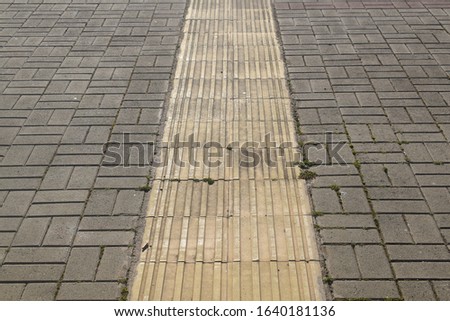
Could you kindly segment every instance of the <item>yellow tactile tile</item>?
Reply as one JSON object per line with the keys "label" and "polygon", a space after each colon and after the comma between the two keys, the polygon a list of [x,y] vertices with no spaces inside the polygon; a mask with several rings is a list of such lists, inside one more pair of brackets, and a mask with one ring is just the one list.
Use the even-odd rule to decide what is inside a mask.
{"label": "yellow tactile tile", "polygon": [[265,262],[213,262],[209,263],[199,262],[184,263],[186,262],[173,263],[161,262],[140,263],[138,267],[138,278],[141,273],[145,273],[145,280],[140,287],[133,287],[131,299],[156,300],[296,300],[317,300],[322,298],[322,294],[318,292],[315,284],[321,278],[319,262],[267,261]]}
{"label": "yellow tactile tile", "polygon": [[[147,211],[143,243],[147,248],[140,256],[131,293],[132,300],[323,300],[319,259],[305,182],[298,178],[299,168],[293,164],[299,160],[295,129],[280,50],[277,42],[269,0],[192,0],[187,16],[162,140],[161,157],[167,164],[156,169]],[[249,142],[260,155],[259,161],[249,164],[242,152]],[[190,148],[179,143],[195,142]],[[213,156],[208,144],[214,142]],[[271,153],[270,164],[266,153]]]}

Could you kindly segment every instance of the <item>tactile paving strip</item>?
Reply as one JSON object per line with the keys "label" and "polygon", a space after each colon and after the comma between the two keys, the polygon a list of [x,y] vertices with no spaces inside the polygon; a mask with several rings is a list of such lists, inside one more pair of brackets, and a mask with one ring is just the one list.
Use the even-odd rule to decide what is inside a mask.
{"label": "tactile paving strip", "polygon": [[[186,20],[163,139],[162,154],[167,163],[156,170],[148,207],[143,243],[147,247],[141,254],[131,294],[133,300],[324,300],[319,260],[305,182],[299,179],[296,137],[282,60],[275,33],[270,0],[192,0]],[[254,163],[244,166],[242,162],[242,144],[253,142],[262,157],[252,157]],[[204,146],[213,141],[220,150],[219,165],[206,164],[203,157],[212,151]],[[276,154],[269,163],[263,160],[268,150]],[[194,145],[180,147],[179,142],[189,142],[190,138]],[[264,139],[269,133],[270,144]],[[236,156],[227,162],[229,154]]]}

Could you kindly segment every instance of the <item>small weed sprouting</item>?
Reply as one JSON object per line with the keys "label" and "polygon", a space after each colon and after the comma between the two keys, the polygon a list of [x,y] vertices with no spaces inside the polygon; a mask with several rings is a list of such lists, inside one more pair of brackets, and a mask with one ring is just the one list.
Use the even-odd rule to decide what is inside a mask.
{"label": "small weed sprouting", "polygon": [[149,192],[151,188],[150,189],[150,184],[151,176],[149,173],[146,177],[147,181],[145,185],[139,187],[138,190],[140,191]]}
{"label": "small weed sprouting", "polygon": [[317,165],[313,162],[310,162],[310,161],[306,159],[307,160],[303,160],[305,161],[299,163],[299,167],[302,169],[308,169],[314,166],[315,165]]}
{"label": "small weed sprouting", "polygon": [[313,211],[312,214],[314,217],[318,217],[323,215],[323,212],[317,211]]}
{"label": "small weed sprouting", "polygon": [[296,132],[298,136],[304,135],[303,134],[301,128],[299,124],[297,124],[296,127]]}
{"label": "small weed sprouting", "polygon": [[213,185],[215,181],[213,179],[209,178],[204,178],[203,181],[204,182],[208,183],[208,185]]}
{"label": "small weed sprouting", "polygon": [[144,185],[140,187],[139,186],[139,191],[149,192],[151,188],[150,187],[149,185]]}
{"label": "small weed sprouting", "polygon": [[339,194],[340,192],[340,186],[336,185],[338,184],[334,184],[329,187],[334,191]]}
{"label": "small weed sprouting", "polygon": [[317,173],[308,170],[304,170],[300,173],[299,178],[306,180],[306,181],[311,180],[312,180],[317,177]]}
{"label": "small weed sprouting", "polygon": [[334,280],[331,276],[327,275],[323,278],[323,281],[325,284],[332,285],[332,284]]}
{"label": "small weed sprouting", "polygon": [[119,299],[121,301],[126,301],[128,300],[128,296],[129,292],[128,288],[126,286],[124,287],[123,287],[121,291],[121,295]]}
{"label": "small weed sprouting", "polygon": [[126,285],[128,281],[128,279],[126,278],[120,278],[119,280],[118,278],[118,283],[121,284]]}

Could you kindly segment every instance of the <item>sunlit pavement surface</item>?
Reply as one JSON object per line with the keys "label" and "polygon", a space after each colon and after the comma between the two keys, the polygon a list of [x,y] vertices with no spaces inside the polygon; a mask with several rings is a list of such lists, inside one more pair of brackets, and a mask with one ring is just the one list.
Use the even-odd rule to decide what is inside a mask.
{"label": "sunlit pavement surface", "polygon": [[[187,15],[162,142],[189,142],[189,136],[199,145],[188,148],[177,146],[164,148],[170,165],[156,170],[146,217],[146,228],[143,234],[143,243],[149,247],[142,252],[131,292],[131,299],[150,300],[316,300],[325,299],[320,265],[309,202],[304,181],[299,178],[300,168],[292,165],[297,148],[295,126],[292,114],[284,68],[269,0],[192,0]],[[275,154],[272,160],[274,164],[253,157],[253,163],[246,167],[239,152],[245,143],[264,142],[267,135],[274,146],[256,147]],[[215,165],[203,162],[203,155],[212,153],[225,155],[209,160],[222,162]],[[174,160],[184,160],[185,166],[176,166]],[[218,147],[207,148],[206,144],[215,142]],[[189,161],[191,154],[198,164]]]}
{"label": "sunlit pavement surface", "polygon": [[[360,1],[301,1],[276,1],[274,5],[296,112],[300,123],[301,141],[325,144],[327,131],[333,133],[332,140],[346,142],[339,153],[348,166],[337,165],[339,160],[333,159],[335,165],[310,167],[318,176],[312,183],[312,198],[326,270],[325,282],[331,283],[332,298],[430,300],[450,300],[450,256],[448,244],[450,240],[450,106],[450,1]],[[323,150],[309,148],[309,162],[321,161],[329,163],[334,153],[325,154]]]}
{"label": "sunlit pavement surface", "polygon": [[[146,206],[145,193],[150,167],[132,153],[130,159],[106,157],[104,143],[121,144],[122,157],[127,147],[123,142],[154,142],[159,132],[165,100],[169,92],[169,85],[187,1],[112,1],[108,0],[78,1],[4,1],[0,2],[0,162],[0,300],[107,300],[127,297],[127,283],[134,245],[139,243],[139,220]],[[122,133],[130,133],[126,140]]]}
{"label": "sunlit pavement surface", "polygon": [[[0,300],[114,300],[118,299],[171,300],[271,300],[360,299],[450,300],[450,147],[450,5],[449,1],[336,1],[203,0],[129,1],[94,0],[87,3],[54,0],[41,3],[3,0],[0,9]],[[262,161],[249,167],[224,156],[239,154],[241,143],[264,143],[268,132],[279,156],[273,167]],[[201,162],[207,142],[219,143],[226,163],[210,167]],[[201,163],[192,167],[189,154],[172,141],[188,141],[191,136],[202,146],[191,149]],[[151,170],[154,152],[170,164]],[[189,165],[182,167],[173,162],[178,157]]]}

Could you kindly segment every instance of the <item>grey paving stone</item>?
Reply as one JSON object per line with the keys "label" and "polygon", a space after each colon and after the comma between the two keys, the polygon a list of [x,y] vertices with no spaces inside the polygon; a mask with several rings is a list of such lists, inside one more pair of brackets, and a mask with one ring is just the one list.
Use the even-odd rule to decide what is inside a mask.
{"label": "grey paving stone", "polygon": [[333,288],[335,298],[356,299],[396,299],[400,298],[395,282],[391,281],[352,281],[337,281],[333,282]]}
{"label": "grey paving stone", "polygon": [[63,203],[84,202],[87,198],[89,194],[87,190],[77,190],[67,191],[61,190],[63,191],[39,191],[37,192],[33,201],[33,204],[46,203]]}
{"label": "grey paving stone", "polygon": [[74,110],[68,109],[66,110],[55,110],[52,114],[51,118],[49,120],[48,124],[51,125],[69,125],[71,121],[74,114]]}
{"label": "grey paving stone", "polygon": [[389,186],[391,185],[389,179],[384,170],[384,169],[383,165],[379,164],[362,164],[361,167],[361,172],[363,176],[364,182],[369,186]]}
{"label": "grey paving stone", "polygon": [[25,284],[0,284],[0,300],[5,301],[15,301],[20,300],[23,290],[24,292]]}
{"label": "grey paving stone", "polygon": [[21,298],[21,300],[30,301],[47,301],[54,300],[54,297],[57,291],[57,283],[30,283],[26,285]]}
{"label": "grey paving stone", "polygon": [[323,239],[323,244],[377,244],[381,242],[378,233],[375,229],[325,229],[321,231],[321,235]]}
{"label": "grey paving stone", "polygon": [[21,221],[21,219],[17,217],[9,217],[1,218],[0,216],[0,231],[17,231],[18,227],[19,228]]}
{"label": "grey paving stone", "polygon": [[84,203],[78,202],[80,203],[44,203],[32,204],[28,212],[28,216],[71,216],[80,215],[82,212],[84,207]]}
{"label": "grey paving stone", "polygon": [[43,243],[44,245],[61,246],[70,246],[72,243],[78,227],[79,219],[78,217],[54,217],[52,219]]}
{"label": "grey paving stone", "polygon": [[129,191],[123,190],[118,193],[116,201],[113,212],[114,215],[123,214],[139,214],[141,210],[142,203],[144,195],[144,192],[133,191]]}
{"label": "grey paving stone", "polygon": [[61,143],[65,144],[69,144],[74,143],[72,144],[79,143],[83,143],[86,137],[89,130],[89,127],[85,126],[86,127],[78,126],[70,126],[72,127],[68,127],[61,140]]}
{"label": "grey paving stone", "polygon": [[91,194],[86,206],[85,215],[110,215],[112,214],[118,191],[114,190],[94,190]]}
{"label": "grey paving stone", "polygon": [[393,277],[388,259],[384,250],[382,246],[378,245],[369,245],[359,246],[355,246],[355,251],[362,277],[362,278],[367,279],[390,279]]}
{"label": "grey paving stone", "polygon": [[62,283],[56,299],[59,300],[116,300],[120,297],[120,293],[121,289],[119,284],[116,282],[84,282],[80,283]]}
{"label": "grey paving stone", "polygon": [[104,143],[108,141],[108,138],[111,130],[109,126],[94,126],[90,127],[89,131],[85,139],[85,142],[90,144],[97,143]]}
{"label": "grey paving stone", "polygon": [[340,190],[344,211],[348,213],[370,213],[371,211],[365,192],[362,188],[341,188]]}
{"label": "grey paving stone", "polygon": [[343,211],[341,206],[339,202],[339,198],[335,192],[329,189],[313,189],[312,194],[312,199],[314,206],[314,210],[318,212],[331,213],[342,213]]}
{"label": "grey paving stone", "polygon": [[48,264],[42,264],[20,265],[6,265],[6,264],[0,267],[0,282],[35,282],[39,281],[43,282],[48,281],[58,281],[62,275],[64,269],[64,265]]}
{"label": "grey paving stone", "polygon": [[0,190],[8,191],[9,190],[13,190],[17,191],[24,190],[30,190],[30,189],[34,190],[38,188],[40,183],[40,179],[38,178],[3,178],[1,182],[0,183]]}
{"label": "grey paving stone", "polygon": [[[100,257],[101,250],[98,246],[97,248],[72,248],[69,259],[67,263],[66,269],[64,273],[64,281],[93,281],[95,276],[97,267]],[[127,256],[124,260],[128,260]]]}
{"label": "grey paving stone", "polygon": [[0,250],[0,264],[2,264],[7,253],[7,249],[5,248],[1,249]]}
{"label": "grey paving stone", "polygon": [[13,232],[0,232],[0,246],[5,247],[9,247],[11,244],[15,235],[15,233]]}
{"label": "grey paving stone", "polygon": [[450,229],[442,229],[441,232],[444,238],[447,242],[448,243],[450,239]]}
{"label": "grey paving stone", "polygon": [[134,236],[134,232],[130,231],[81,231],[76,234],[76,237],[74,243],[77,246],[127,246],[132,245]]}
{"label": "grey paving stone", "polygon": [[378,218],[380,229],[383,235],[384,239],[386,243],[413,243],[413,240],[407,225],[403,216],[401,215],[379,215]]}
{"label": "grey paving stone", "polygon": [[69,247],[42,247],[36,248],[32,247],[20,248],[12,247],[9,251],[7,256],[4,262],[9,264],[32,263],[66,263],[69,253]]}
{"label": "grey paving stone", "polygon": [[102,258],[100,262],[96,276],[96,280],[107,281],[113,281],[122,280],[127,277],[127,272],[129,268],[130,264],[129,258],[132,249],[128,247],[106,247],[103,254]]}
{"label": "grey paving stone", "polygon": [[43,180],[40,187],[41,190],[56,189],[65,189],[66,186],[72,172],[72,167],[50,167],[47,171]]}
{"label": "grey paving stone", "polygon": [[421,189],[417,188],[413,188],[383,187],[375,187],[371,188],[367,188],[370,199],[391,200],[415,200],[415,199],[419,200],[423,198],[422,196]]}
{"label": "grey paving stone", "polygon": [[405,300],[412,301],[427,301],[436,300],[430,282],[426,281],[399,281],[399,285],[402,295]]}
{"label": "grey paving stone", "polygon": [[97,175],[98,167],[85,166],[81,167],[76,166],[73,170],[72,174],[67,186],[68,189],[90,189],[94,184]]}
{"label": "grey paving stone", "polygon": [[354,214],[350,215],[344,214],[345,215],[333,214],[328,215],[322,215],[317,217],[316,220],[321,227],[326,228],[375,228],[375,224],[373,219],[371,215],[362,215]]}
{"label": "grey paving stone", "polygon": [[5,216],[24,216],[26,213],[31,203],[31,201],[34,197],[34,191],[10,191],[6,197],[0,210],[0,215]]}
{"label": "grey paving stone", "polygon": [[4,128],[0,128],[0,144],[3,145],[7,145],[11,144],[14,140],[16,136],[20,129],[21,128],[16,127],[12,127],[8,128],[9,127],[2,127]]}
{"label": "grey paving stone", "polygon": [[374,208],[377,213],[390,214],[401,214],[406,213],[417,214],[421,214],[429,212],[428,206],[425,201],[419,200],[376,200],[372,202]]}
{"label": "grey paving stone", "polygon": [[38,246],[41,244],[46,233],[50,222],[50,218],[25,218],[16,234],[13,242],[13,246]]}
{"label": "grey paving stone", "polygon": [[80,231],[99,230],[105,230],[109,231],[120,230],[131,230],[136,228],[137,222],[137,217],[123,216],[103,216],[99,217],[84,217],[81,221],[79,228]]}
{"label": "grey paving stone", "polygon": [[420,143],[411,143],[413,144],[408,144],[402,145],[405,154],[411,162],[412,162],[423,163],[421,162],[431,163],[434,161],[433,160],[427,149],[424,144]]}
{"label": "grey paving stone", "polygon": [[[437,224],[440,228],[450,228],[450,217],[446,214],[436,214],[435,213],[434,218]],[[443,231],[442,229],[441,232]]]}
{"label": "grey paving stone", "polygon": [[129,178],[119,177],[121,178],[113,177],[98,177],[94,186],[94,188],[99,189],[109,189],[130,190],[134,190],[138,189],[142,186],[146,185],[147,181],[146,177],[137,177]]}
{"label": "grey paving stone", "polygon": [[433,213],[450,213],[450,195],[448,189],[444,188],[423,188],[421,189],[430,208]]}
{"label": "grey paving stone", "polygon": [[397,278],[402,279],[436,279],[434,280],[443,279],[448,279],[450,276],[450,262],[393,262],[392,265],[396,274]]}
{"label": "grey paving stone", "polygon": [[27,165],[46,165],[50,163],[56,151],[56,146],[52,145],[48,145],[46,146],[35,146],[32,151],[30,156],[27,161]]}
{"label": "grey paving stone", "polygon": [[361,277],[356,259],[355,253],[352,247],[348,245],[343,246],[326,246],[324,249],[324,253],[327,258],[326,265],[331,277],[334,279],[358,279]]}
{"label": "grey paving stone", "polygon": [[315,187],[325,187],[327,188],[333,185],[336,185],[340,187],[356,187],[361,186],[362,183],[359,175],[349,175],[345,176],[319,176],[315,179],[314,184]]}
{"label": "grey paving stone", "polygon": [[413,173],[409,166],[406,164],[387,164],[383,166],[385,166],[387,174],[393,186],[404,187],[412,187],[418,185]]}
{"label": "grey paving stone", "polygon": [[391,260],[396,261],[444,261],[450,259],[450,253],[445,245],[408,245],[388,245],[387,248]]}
{"label": "grey paving stone", "polygon": [[406,215],[406,221],[410,231],[413,238],[416,243],[442,243],[443,241],[442,237],[436,223],[433,218],[429,215]]}
{"label": "grey paving stone", "polygon": [[449,301],[450,299],[450,282],[448,281],[436,281],[432,282],[438,299],[442,301]]}

